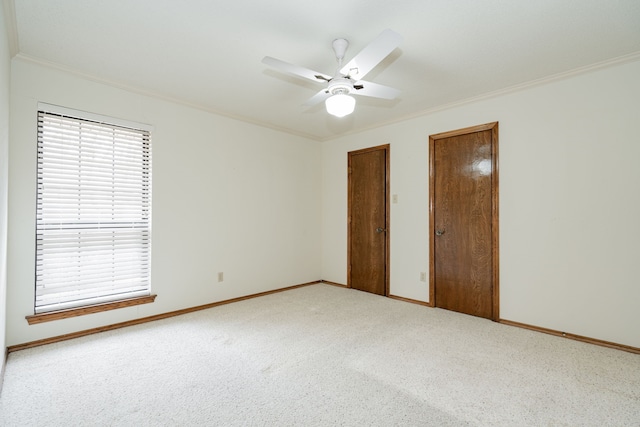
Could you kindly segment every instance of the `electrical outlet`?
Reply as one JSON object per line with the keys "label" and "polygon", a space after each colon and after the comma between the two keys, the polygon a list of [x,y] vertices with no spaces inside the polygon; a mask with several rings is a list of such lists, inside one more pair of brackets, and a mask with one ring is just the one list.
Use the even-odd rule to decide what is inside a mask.
{"label": "electrical outlet", "polygon": [[420,272],[420,281],[425,282],[426,282],[426,272]]}
{"label": "electrical outlet", "polygon": [[218,272],[218,282],[223,282],[224,278],[224,273],[222,272]]}

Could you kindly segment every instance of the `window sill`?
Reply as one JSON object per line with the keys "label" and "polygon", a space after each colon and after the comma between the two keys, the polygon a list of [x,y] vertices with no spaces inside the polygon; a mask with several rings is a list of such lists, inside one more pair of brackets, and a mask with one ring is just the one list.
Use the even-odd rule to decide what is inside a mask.
{"label": "window sill", "polygon": [[57,320],[80,316],[90,314],[143,304],[153,303],[157,295],[150,295],[148,296],[140,297],[117,301],[113,302],[63,310],[31,315],[25,317],[29,325],[37,324]]}

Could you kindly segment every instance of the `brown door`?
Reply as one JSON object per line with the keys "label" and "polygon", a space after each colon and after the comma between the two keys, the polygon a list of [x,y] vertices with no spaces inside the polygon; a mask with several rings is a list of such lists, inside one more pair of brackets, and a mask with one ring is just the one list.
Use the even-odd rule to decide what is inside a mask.
{"label": "brown door", "polygon": [[486,125],[430,136],[430,188],[431,268],[430,301],[434,306],[490,319],[498,320],[497,245],[497,122]]}
{"label": "brown door", "polygon": [[389,236],[388,230],[388,189],[389,145],[386,145],[348,153],[349,180],[348,187],[348,287],[381,295],[387,295],[388,283]]}

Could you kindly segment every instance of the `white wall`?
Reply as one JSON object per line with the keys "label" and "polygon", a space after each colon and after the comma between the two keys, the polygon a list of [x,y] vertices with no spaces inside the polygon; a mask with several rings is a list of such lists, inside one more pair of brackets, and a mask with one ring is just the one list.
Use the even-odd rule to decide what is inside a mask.
{"label": "white wall", "polygon": [[444,110],[373,130],[323,143],[323,214],[322,278],[346,284],[347,151],[389,143],[391,147],[391,193],[399,196],[399,203],[391,205],[391,294],[423,301],[428,301],[428,283],[419,282],[420,272],[428,272],[428,135],[499,120],[500,238],[500,318],[633,346],[640,347],[640,248],[640,138],[637,131],[640,115],[640,60],[529,88],[521,91]]}
{"label": "white wall", "polygon": [[[7,346],[43,338],[308,282],[320,279],[321,145],[317,142],[241,122],[161,100],[132,93],[14,58],[12,62],[11,122],[9,188],[9,233]],[[36,110],[38,101],[152,125],[153,176],[152,243],[152,291],[158,295],[155,303],[30,326],[24,316],[33,314],[36,165]],[[217,284],[217,272],[224,272],[225,282]]]}
{"label": "white wall", "polygon": [[[6,294],[7,252],[7,240],[8,170],[9,127],[10,107],[9,101],[10,85],[10,58],[8,36],[5,24],[4,8],[0,4],[0,373],[4,364],[5,353],[6,321]],[[0,377],[0,387],[3,381]]]}

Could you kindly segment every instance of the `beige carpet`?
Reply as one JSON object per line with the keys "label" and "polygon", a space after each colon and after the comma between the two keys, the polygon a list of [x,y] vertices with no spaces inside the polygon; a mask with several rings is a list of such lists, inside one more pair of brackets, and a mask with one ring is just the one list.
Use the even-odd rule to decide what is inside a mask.
{"label": "beige carpet", "polygon": [[533,332],[443,310],[429,308],[328,285],[314,285],[186,315],[14,353],[9,356],[0,403],[0,426],[476,426],[640,426],[640,356]]}

